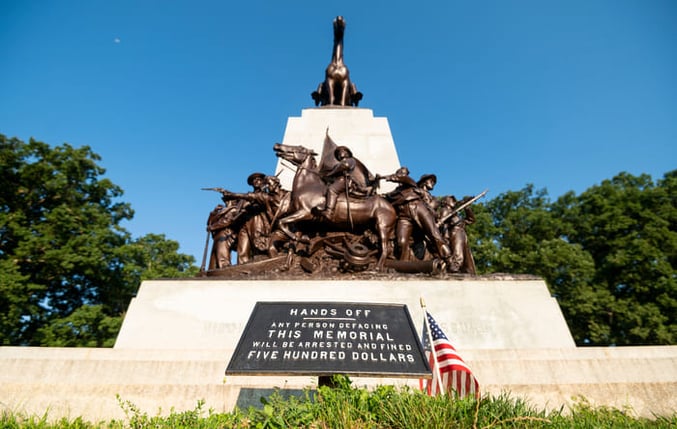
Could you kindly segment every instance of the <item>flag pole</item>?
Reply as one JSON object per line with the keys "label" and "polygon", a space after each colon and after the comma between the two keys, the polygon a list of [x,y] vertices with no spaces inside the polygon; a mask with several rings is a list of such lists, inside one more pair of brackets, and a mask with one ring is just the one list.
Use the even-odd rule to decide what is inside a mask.
{"label": "flag pole", "polygon": [[428,341],[430,345],[432,355],[435,363],[434,367],[435,367],[437,383],[439,392],[444,395],[445,393],[442,385],[441,374],[435,348],[432,337],[427,315],[427,310],[425,302],[423,298],[424,297],[420,297],[420,305],[423,310],[424,314],[424,323],[428,338]]}

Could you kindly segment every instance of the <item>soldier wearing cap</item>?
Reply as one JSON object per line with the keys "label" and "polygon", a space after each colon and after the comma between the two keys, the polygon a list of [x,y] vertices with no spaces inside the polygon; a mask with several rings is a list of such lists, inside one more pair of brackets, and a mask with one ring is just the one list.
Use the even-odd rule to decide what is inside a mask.
{"label": "soldier wearing cap", "polygon": [[447,267],[450,272],[458,272],[476,275],[476,268],[471,250],[469,246],[465,226],[475,223],[475,216],[470,204],[462,210],[464,215],[462,217],[459,212],[454,212],[457,205],[467,202],[472,197],[465,197],[460,202],[452,195],[443,198],[440,209],[437,216],[438,222],[443,221],[440,227],[440,231],[450,245],[452,255]]}
{"label": "soldier wearing cap", "polygon": [[241,222],[239,216],[243,214],[242,205],[246,202],[243,200],[234,200],[230,201],[225,201],[225,204],[219,204],[210,214],[207,223],[207,229],[211,234],[213,242],[212,251],[210,255],[208,270],[211,270],[224,268],[231,265],[231,251],[233,251],[237,241],[238,232],[241,226]]}
{"label": "soldier wearing cap", "polygon": [[285,237],[283,233],[271,231],[274,221],[280,217],[284,198],[288,192],[281,188],[279,177],[273,176],[267,176],[262,173],[253,173],[247,178],[247,183],[254,188],[253,192],[245,193],[235,193],[227,191],[222,191],[224,201],[237,199],[247,203],[243,210],[246,222],[238,232],[238,264],[249,262],[254,255],[267,253],[270,258],[277,256],[276,243],[283,242]]}
{"label": "soldier wearing cap", "polygon": [[436,180],[435,175],[423,175],[417,183],[409,175],[409,171],[406,167],[402,167],[393,174],[385,177],[383,179],[399,184],[396,189],[385,195],[386,199],[391,203],[398,213],[398,218],[396,226],[396,235],[400,260],[407,261],[412,259],[411,244],[410,242],[414,231],[414,227],[418,227],[435,246],[439,256],[446,261],[451,256],[451,252],[435,223],[435,215],[425,200],[427,198],[425,194],[434,187]]}
{"label": "soldier wearing cap", "polygon": [[259,191],[261,191],[263,188],[265,178],[265,174],[259,172],[255,172],[255,173],[250,174],[247,179],[247,183],[254,188],[254,192]]}
{"label": "soldier wearing cap", "polygon": [[436,199],[432,196],[431,192],[436,184],[437,178],[435,174],[423,174],[417,182],[417,186],[424,202],[428,205],[429,209],[434,213],[435,213],[439,205]]}
{"label": "soldier wearing cap", "polygon": [[265,191],[265,181],[266,175],[260,172],[256,172],[249,175],[246,182],[253,188],[252,192],[241,194],[228,191],[222,191],[222,198],[224,201],[237,200],[245,200],[247,204],[242,205],[242,212],[239,216],[244,219],[244,223],[238,232],[237,239],[237,263],[242,264],[250,262],[252,257],[257,254],[267,253],[268,249],[268,236],[270,232],[270,223],[268,219],[266,201],[269,197]]}

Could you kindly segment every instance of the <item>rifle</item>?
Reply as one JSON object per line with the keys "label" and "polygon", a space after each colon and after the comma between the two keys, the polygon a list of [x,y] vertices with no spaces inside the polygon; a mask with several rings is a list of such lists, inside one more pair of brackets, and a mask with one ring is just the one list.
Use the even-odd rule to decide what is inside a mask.
{"label": "rifle", "polygon": [[234,200],[240,198],[246,199],[246,194],[236,194],[229,191],[225,189],[218,187],[213,187],[209,188],[201,188],[202,190],[213,191],[221,193],[223,201],[230,200]]}
{"label": "rifle", "polygon": [[225,189],[218,187],[211,187],[207,188],[201,188],[201,190],[209,191],[213,191],[217,192],[222,193],[226,190]]}
{"label": "rifle", "polygon": [[436,222],[436,224],[438,227],[442,225],[450,218],[454,215],[467,207],[485,195],[489,191],[486,188],[484,191],[459,205],[455,206],[452,210],[443,217]]}

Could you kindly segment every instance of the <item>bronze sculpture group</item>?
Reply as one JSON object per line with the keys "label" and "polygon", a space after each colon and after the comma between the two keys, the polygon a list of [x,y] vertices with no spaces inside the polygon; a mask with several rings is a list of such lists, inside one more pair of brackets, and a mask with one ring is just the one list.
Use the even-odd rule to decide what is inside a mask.
{"label": "bronze sculpture group", "polygon": [[[307,272],[336,271],[355,272],[369,269],[384,271],[391,269],[404,272],[453,273],[476,274],[475,267],[464,228],[475,220],[470,204],[483,195],[458,201],[453,195],[437,199],[430,194],[436,183],[436,175],[426,173],[418,180],[412,179],[406,166],[387,176],[373,175],[346,146],[335,146],[333,163],[318,166],[315,152],[305,147],[275,144],[273,150],[295,173],[291,190],[283,190],[277,177],[253,172],[246,181],[253,189],[247,193],[236,193],[220,188],[207,188],[221,193],[223,202],[210,213],[207,227],[213,240],[208,268],[202,270],[211,275],[227,274],[232,265],[231,259],[234,251],[236,265],[254,271],[261,265],[261,270],[298,268]],[[379,183],[383,180],[398,184],[394,190],[384,194],[378,194]]]}
{"label": "bronze sculpture group", "polygon": [[[209,262],[207,267],[208,240],[200,273],[211,275],[227,275],[235,269],[247,266],[246,273],[301,269],[306,272],[337,271],[353,272],[366,270],[439,273],[443,272],[475,274],[476,270],[464,228],[475,221],[470,205],[485,193],[458,201],[452,195],[439,199],[430,195],[438,179],[431,173],[414,180],[405,166],[386,176],[373,175],[348,146],[337,146],[327,135],[322,161],[318,166],[315,152],[303,146],[275,144],[273,150],[288,168],[295,170],[291,190],[282,189],[278,177],[253,172],[246,181],[253,189],[246,193],[236,193],[220,188],[203,188],[220,192],[223,200],[209,215],[207,229],[213,241]],[[363,96],[357,90],[343,61],[343,39],[346,23],[339,15],[334,21],[334,41],[332,59],[325,72],[325,79],[311,95],[316,105],[327,106],[356,107]],[[393,191],[383,194],[379,193],[379,183],[384,180],[398,185]]]}

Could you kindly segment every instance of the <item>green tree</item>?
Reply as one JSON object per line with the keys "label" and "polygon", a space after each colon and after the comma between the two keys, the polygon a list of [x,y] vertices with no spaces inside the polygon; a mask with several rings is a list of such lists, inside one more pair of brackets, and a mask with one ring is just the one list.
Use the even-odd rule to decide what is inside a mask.
{"label": "green tree", "polygon": [[532,184],[517,192],[507,192],[476,208],[477,224],[469,229],[478,268],[483,273],[505,272],[535,274],[544,278],[552,294],[557,298],[574,337],[578,344],[616,345],[639,344],[674,344],[677,338],[674,316],[677,312],[675,264],[677,244],[675,228],[677,221],[677,174],[673,170],[655,185],[647,174],[636,177],[624,172],[587,190],[578,196],[571,191],[551,203],[545,190],[535,191]]}
{"label": "green tree", "polygon": [[122,318],[118,316],[111,316],[105,313],[103,305],[90,305],[86,304],[79,307],[70,314],[64,317],[53,319],[47,324],[39,328],[38,336],[41,340],[41,344],[56,347],[112,347],[122,322]]}
{"label": "green tree", "polygon": [[556,210],[572,227],[568,236],[569,240],[580,244],[591,256],[595,265],[594,283],[599,287],[598,294],[608,297],[598,310],[598,316],[593,321],[596,328],[590,339],[596,344],[674,344],[677,339],[677,327],[674,316],[677,312],[677,279],[674,268],[677,251],[677,171],[672,171],[667,174],[655,184],[649,175],[634,176],[627,173],[623,173],[590,188],[576,198],[567,197],[558,201],[559,206]]}
{"label": "green tree", "polygon": [[128,244],[121,249],[122,258],[125,262],[122,268],[125,276],[130,282],[138,284],[143,280],[162,278],[170,278],[183,277],[186,273],[197,274],[196,267],[193,266],[194,257],[178,253],[179,245],[176,241],[167,240],[163,234],[148,234]]}
{"label": "green tree", "polygon": [[[119,201],[123,191],[108,179],[101,177],[106,171],[96,163],[101,159],[88,147],[75,148],[67,144],[54,147],[32,139],[27,143],[0,135],[0,303],[2,314],[0,321],[1,344],[28,345],[50,345],[55,342],[65,345],[102,345],[110,343],[115,334],[115,327],[144,275],[160,274],[189,275],[195,272],[191,256],[162,254],[162,250],[175,253],[179,245],[155,235],[134,241],[120,223],[133,217],[133,212],[129,204]],[[133,267],[138,261],[139,247],[148,246],[157,264],[152,272],[132,275]],[[70,327],[70,338],[65,334]]]}
{"label": "green tree", "polygon": [[469,229],[475,244],[473,248],[477,265],[484,272],[499,272],[521,274],[534,274],[546,278],[557,293],[564,293],[559,289],[565,284],[570,286],[572,281],[589,281],[592,277],[592,261],[579,245],[569,242],[567,235],[570,226],[553,212],[546,190],[534,190],[533,185],[528,185],[520,191],[511,191],[504,193],[484,204],[478,205],[475,210],[478,223]]}
{"label": "green tree", "polygon": [[478,270],[483,273],[494,273],[533,274],[544,278],[551,292],[558,300],[573,336],[580,343],[587,337],[589,329],[585,322],[588,318],[588,312],[592,311],[587,303],[595,289],[593,285],[594,271],[594,263],[591,257],[579,244],[570,242],[567,236],[570,226],[554,213],[546,190],[535,190],[532,184],[519,191],[510,191],[500,195],[475,209],[477,221],[473,228],[469,228]]}

